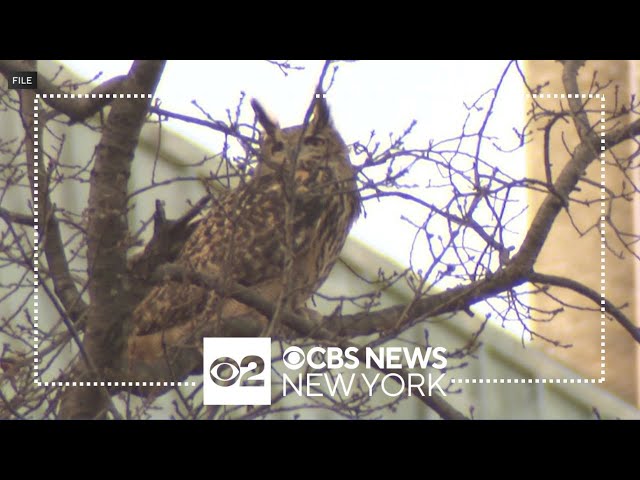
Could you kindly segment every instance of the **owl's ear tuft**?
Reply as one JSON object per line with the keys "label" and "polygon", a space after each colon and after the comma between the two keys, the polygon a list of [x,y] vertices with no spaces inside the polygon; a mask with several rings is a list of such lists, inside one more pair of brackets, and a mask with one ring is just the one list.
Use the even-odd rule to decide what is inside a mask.
{"label": "owl's ear tuft", "polygon": [[311,119],[310,123],[314,131],[318,131],[324,128],[332,125],[332,121],[330,111],[326,99],[320,92],[319,97],[314,99],[314,105]]}
{"label": "owl's ear tuft", "polygon": [[276,131],[279,127],[278,122],[270,118],[263,107],[256,99],[251,99],[251,105],[256,115],[258,122],[269,136],[274,136]]}

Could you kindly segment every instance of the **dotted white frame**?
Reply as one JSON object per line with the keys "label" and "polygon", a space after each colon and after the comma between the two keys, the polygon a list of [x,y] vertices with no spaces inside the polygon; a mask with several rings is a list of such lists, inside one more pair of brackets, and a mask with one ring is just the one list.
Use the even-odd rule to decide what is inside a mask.
{"label": "dotted white frame", "polygon": [[151,387],[155,386],[160,387],[195,387],[199,384],[195,382],[159,381],[154,382],[142,381],[50,381],[42,381],[39,372],[39,358],[38,354],[39,334],[39,279],[38,268],[39,264],[38,199],[39,133],[39,103],[41,98],[86,99],[90,98],[133,99],[143,99],[152,98],[152,94],[140,94],[136,93],[126,94],[106,94],[36,94],[33,107],[33,195],[34,235],[33,244],[34,248],[33,263],[33,332],[34,336],[33,343],[33,361],[34,381],[38,386],[51,387],[116,387],[120,386],[125,387]]}
{"label": "dotted white frame", "polygon": [[605,94],[580,94],[548,93],[546,94],[535,94],[527,95],[528,98],[553,99],[575,98],[580,99],[600,99],[601,104],[600,121],[600,150],[600,233],[601,237],[600,248],[600,344],[601,365],[600,378],[507,378],[455,378],[451,380],[452,384],[545,384],[587,384],[604,383],[606,377],[605,328],[606,313],[605,296],[606,274],[605,264],[606,255],[605,232],[606,219],[605,164],[606,137],[605,126]]}
{"label": "dotted white frame", "polygon": [[[38,224],[38,176],[39,154],[39,102],[41,98],[59,98],[72,99],[103,98],[136,99],[152,98],[152,94],[36,94],[33,107],[33,213],[34,217],[33,302],[33,359],[34,381],[38,386],[51,387],[59,386],[72,387],[116,387],[121,386],[126,387],[181,386],[196,387],[198,382],[158,381],[154,382],[140,381],[54,381],[50,382],[42,381],[39,372],[38,344],[39,340],[39,312],[38,308],[39,282],[38,267],[39,263]],[[604,383],[606,376],[606,351],[605,344],[606,308],[605,304],[606,262],[605,228],[606,224],[605,157],[605,94],[555,94],[531,94],[531,98],[564,99],[562,98],[601,99],[601,128],[600,179],[601,201],[600,233],[601,237],[600,260],[600,288],[601,298],[600,317],[601,375],[599,379],[568,378],[453,378],[451,384],[546,384],[567,384]]]}

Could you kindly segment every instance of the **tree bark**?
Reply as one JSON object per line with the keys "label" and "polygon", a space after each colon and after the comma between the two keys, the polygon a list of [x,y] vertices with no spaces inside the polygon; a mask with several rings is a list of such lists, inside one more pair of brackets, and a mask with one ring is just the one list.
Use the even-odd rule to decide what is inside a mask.
{"label": "tree bark", "polygon": [[[126,345],[127,329],[127,318],[131,310],[130,291],[127,270],[126,254],[129,229],[127,219],[127,187],[134,155],[150,104],[150,99],[123,98],[114,100],[99,144],[96,149],[95,163],[91,173],[88,215],[88,290],[90,301],[84,344],[84,348],[93,365],[76,366],[82,371],[79,381],[103,381],[107,371],[123,371],[125,366],[121,364],[122,352]],[[69,387],[61,401],[60,416],[67,419],[94,418],[105,418],[111,399],[104,389],[92,387]],[[128,93],[153,93],[161,77],[165,61],[135,61],[128,75]]]}

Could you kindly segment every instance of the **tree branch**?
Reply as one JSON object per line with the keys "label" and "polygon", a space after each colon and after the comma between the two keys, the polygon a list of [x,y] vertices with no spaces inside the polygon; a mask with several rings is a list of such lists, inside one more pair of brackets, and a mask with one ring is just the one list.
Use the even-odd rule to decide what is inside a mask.
{"label": "tree branch", "polygon": [[5,222],[10,223],[15,223],[26,226],[32,227],[34,223],[33,216],[21,214],[10,211],[0,207],[0,216]]}
{"label": "tree branch", "polygon": [[[39,198],[39,213],[38,218],[44,227],[44,231],[40,231],[41,239],[40,245],[47,261],[50,277],[53,283],[55,293],[59,298],[72,321],[77,321],[86,309],[86,304],[82,299],[70,272],[58,221],[51,203],[49,192],[49,176],[47,172],[47,164],[40,157],[39,166],[38,184]],[[20,90],[20,97],[21,101],[20,114],[29,146],[33,145],[33,104],[35,96],[33,90]],[[27,168],[31,188],[34,189],[34,153],[33,148],[26,148]],[[4,63],[10,63],[12,70],[23,71],[37,68],[34,62],[26,61],[0,61],[0,66]],[[45,124],[41,119],[39,131],[39,142],[42,146],[46,130]],[[29,219],[29,225],[34,226],[35,215]]]}
{"label": "tree branch", "polygon": [[[41,99],[47,104],[58,112],[66,114],[72,121],[76,122],[81,121],[91,116],[113,101],[113,98],[98,98],[97,94],[131,92],[128,85],[128,76],[118,76],[103,82],[88,93],[92,94],[96,94],[96,98],[87,98],[75,99],[63,98],[68,92],[62,90],[54,84],[49,81],[44,75],[38,74],[38,93],[47,94],[47,98]],[[0,72],[7,78],[11,72],[25,70],[24,64],[20,61],[14,60],[0,60]],[[54,95],[61,94],[62,98],[50,98]]]}
{"label": "tree branch", "polygon": [[[126,321],[132,308],[126,260],[126,248],[129,231],[127,220],[127,182],[130,176],[133,157],[148,110],[150,99],[118,99],[113,101],[112,108],[107,118],[100,142],[96,148],[95,164],[91,173],[88,214],[88,289],[91,302],[85,338],[85,347],[101,374],[107,370],[120,371],[124,369],[121,363],[126,345],[127,328]],[[66,418],[92,418],[104,411],[104,402],[96,390],[80,389],[65,397],[61,405],[61,415]],[[129,73],[130,93],[149,93],[154,91],[160,79],[165,61],[135,61]]]}
{"label": "tree branch", "polygon": [[574,122],[579,138],[582,143],[588,143],[592,140],[589,138],[591,129],[589,125],[588,118],[580,99],[574,96],[580,92],[577,80],[578,74],[578,70],[586,63],[583,61],[571,60],[573,61],[562,61],[563,67],[562,80],[566,93],[572,96],[568,98],[568,103],[571,116]]}
{"label": "tree branch", "polygon": [[[574,291],[593,301],[599,308],[601,305],[601,294],[576,281],[566,278],[558,276],[536,273],[529,274],[529,281],[533,283],[538,283],[561,287]],[[609,301],[605,299],[605,306],[606,312],[612,316],[621,326],[627,330],[636,341],[640,343],[640,328],[635,326],[631,320],[619,309]]]}
{"label": "tree branch", "polygon": [[[64,245],[60,229],[59,223],[55,215],[55,211],[51,206],[48,194],[44,199],[46,206],[44,210],[48,211],[48,219],[42,245],[49,270],[50,277],[54,286],[54,290],[72,321],[77,322],[87,310],[87,305],[82,298],[80,292],[77,288],[70,271],[64,248]],[[46,173],[40,176],[42,184],[45,184]],[[45,172],[45,166],[41,164],[41,171]]]}
{"label": "tree branch", "polygon": [[607,150],[624,141],[640,135],[640,119],[633,122],[619,127],[606,133],[606,146]]}
{"label": "tree branch", "polygon": [[569,161],[562,170],[553,186],[552,192],[547,195],[536,213],[525,238],[519,250],[513,258],[511,263],[516,265],[525,273],[530,273],[547,238],[548,234],[557,216],[565,203],[568,203],[569,196],[577,184],[584,172],[592,161],[597,157],[596,151],[598,139],[591,134],[587,139],[587,143],[583,142],[578,145]]}
{"label": "tree branch", "polygon": [[156,106],[150,107],[150,112],[156,114],[160,117],[171,118],[183,121],[189,123],[203,126],[223,133],[245,141],[248,145],[256,143],[256,140],[240,133],[239,128],[236,126],[235,128],[227,126],[223,121],[217,121],[205,120],[190,116],[169,111]]}
{"label": "tree branch", "polygon": [[[597,158],[598,152],[599,138],[595,135],[591,134],[586,115],[578,99],[571,98],[569,101],[570,107],[581,141],[574,151],[570,160],[562,170],[551,190],[537,211],[532,223],[519,251],[513,258],[513,263],[518,265],[526,273],[530,272],[547,238],[549,232],[556,218],[563,206],[568,204],[570,194],[575,188],[580,178],[591,162]],[[577,93],[578,89],[576,75],[582,63],[575,61],[564,61],[563,80],[567,93]],[[616,143],[611,141],[609,148],[613,147]]]}
{"label": "tree branch", "polygon": [[[72,295],[75,291],[79,300],[79,295],[75,289],[75,285],[71,279],[57,222],[53,222],[50,233],[54,234],[49,236],[49,242],[45,241],[43,247],[48,260],[52,249],[58,257],[49,266],[57,293],[63,301],[69,301],[67,293]],[[30,146],[26,150],[29,180],[32,190],[36,189],[34,172],[35,150],[31,148],[33,144],[34,108],[35,94],[33,90],[20,90],[20,116],[24,127],[26,144]],[[47,227],[51,224],[51,220],[55,218],[51,209],[48,184],[48,178],[44,165],[39,157],[40,176],[38,176],[39,182],[39,198],[41,202],[40,217],[44,214]],[[93,392],[100,399],[103,406],[113,412],[116,419],[119,414],[113,405],[106,389],[100,388]],[[21,70],[35,70],[37,64],[33,61],[21,61]],[[83,355],[89,369],[94,368],[90,357]],[[42,145],[43,135],[43,127],[39,131],[39,144]],[[75,340],[80,341],[74,329],[72,324],[68,324],[71,328],[70,332],[76,334]],[[74,311],[73,306],[77,303],[74,299],[73,305],[69,305],[69,311]],[[60,312],[63,319],[67,318],[65,312]],[[31,222],[35,226],[35,214]],[[47,290],[46,284],[42,284],[43,289]],[[45,231],[45,238],[47,235],[48,227]],[[65,285],[66,280],[71,284]],[[54,306],[59,307],[55,301]]]}

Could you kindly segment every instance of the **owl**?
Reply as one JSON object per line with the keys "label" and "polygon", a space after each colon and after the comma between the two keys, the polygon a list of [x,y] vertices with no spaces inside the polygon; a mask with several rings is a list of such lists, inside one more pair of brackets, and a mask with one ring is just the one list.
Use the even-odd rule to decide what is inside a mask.
{"label": "owl", "polygon": [[[312,113],[307,123],[282,129],[255,99],[251,103],[262,131],[257,166],[251,180],[213,200],[213,206],[190,235],[175,262],[189,269],[227,279],[253,289],[272,303],[280,302],[293,311],[301,310],[312,295],[324,282],[339,256],[351,227],[359,215],[361,202],[355,179],[356,173],[349,159],[348,148],[333,124],[326,99],[317,94],[312,106]],[[167,281],[154,287],[134,310],[132,320],[134,341],[130,343],[130,355],[150,362],[152,357],[166,355],[164,351],[146,351],[166,344],[184,341],[188,332],[195,332],[205,324],[211,337],[222,320],[231,321],[235,318],[249,317],[266,328],[270,320],[248,306],[213,291],[185,282]],[[164,338],[144,346],[142,339],[154,335]],[[191,342],[201,342],[201,336],[194,335]]]}

